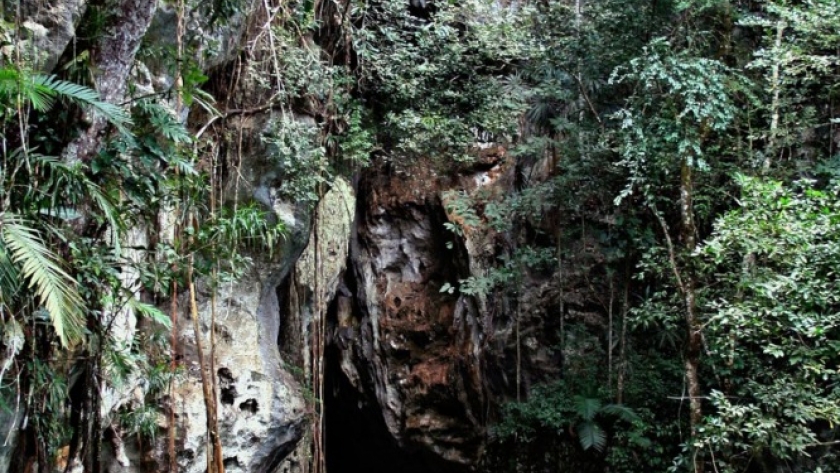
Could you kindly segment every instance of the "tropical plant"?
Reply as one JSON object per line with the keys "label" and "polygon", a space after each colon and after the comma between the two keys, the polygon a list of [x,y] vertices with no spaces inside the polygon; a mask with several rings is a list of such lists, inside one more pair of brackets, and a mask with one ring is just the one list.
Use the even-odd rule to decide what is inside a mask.
{"label": "tropical plant", "polygon": [[87,87],[50,76],[32,73],[24,69],[8,65],[0,67],[0,105],[4,114],[1,118],[5,118],[23,108],[30,106],[39,111],[47,111],[54,105],[56,98],[62,98],[82,106],[90,106],[113,124],[122,127],[129,125],[131,121],[127,113],[119,106],[102,101],[96,91]]}
{"label": "tropical plant", "polygon": [[4,275],[0,279],[4,283],[0,290],[5,310],[11,313],[11,300],[21,301],[21,290],[31,290],[38,295],[46,311],[46,317],[51,323],[63,346],[73,346],[84,339],[85,322],[83,314],[84,308],[82,299],[75,288],[76,281],[62,267],[61,259],[47,247],[42,237],[31,222],[9,211],[4,211],[0,217],[0,230],[2,234],[0,245],[0,271]]}
{"label": "tropical plant", "polygon": [[[840,266],[840,189],[836,182],[822,189],[807,181],[789,185],[776,181],[738,176],[743,190],[739,208],[725,214],[717,221],[714,234],[697,252],[710,264],[705,270],[717,274],[722,287],[709,305],[712,312],[707,325],[710,353],[722,379],[719,388],[711,391],[711,403],[715,410],[705,417],[703,431],[695,441],[726,459],[721,471],[741,471],[746,467],[741,459],[754,455],[763,461],[793,461],[817,468],[829,460],[823,447],[832,443],[838,433],[835,427],[840,421],[840,394],[837,389],[840,312],[839,288],[835,270]],[[745,265],[732,264],[745,261]]]}
{"label": "tropical plant", "polygon": [[[56,160],[28,152],[25,144],[5,154],[0,193],[3,199],[0,217],[0,262],[3,268],[5,286],[0,290],[7,312],[16,313],[12,308],[26,300],[29,290],[37,295],[45,309],[45,314],[63,345],[68,346],[81,342],[85,335],[84,303],[76,288],[76,281],[65,269],[66,263],[46,242],[45,231],[56,231],[39,223],[28,213],[32,210],[21,205],[31,192],[18,193],[15,188],[20,172],[26,172],[34,166],[40,166],[50,171],[53,178],[73,180],[87,191],[94,201],[99,204],[113,224],[116,220],[110,202],[93,183]],[[29,106],[38,111],[48,111],[54,104],[56,98],[62,98],[80,105],[92,107],[115,125],[124,127],[132,123],[127,114],[120,107],[101,101],[94,90],[50,76],[33,74],[24,69],[7,65],[0,68],[0,112],[4,121]],[[53,205],[36,209],[37,213],[65,220],[76,216],[71,208]],[[25,196],[21,203],[15,199],[19,196]]]}
{"label": "tropical plant", "polygon": [[598,452],[606,450],[609,430],[616,428],[618,422],[629,427],[638,446],[645,446],[648,442],[642,434],[644,425],[638,415],[629,406],[613,403],[604,403],[598,395],[574,394],[568,383],[561,381],[554,383],[536,386],[527,401],[505,404],[503,418],[494,431],[496,437],[502,439],[516,439],[527,442],[532,441],[550,431],[561,437],[575,438],[582,451],[593,449]]}
{"label": "tropical plant", "polygon": [[618,404],[602,404],[601,400],[597,398],[578,395],[573,398],[574,411],[577,421],[574,425],[574,430],[580,442],[581,447],[585,450],[592,448],[600,452],[605,449],[607,441],[607,433],[598,421],[598,418],[614,418],[630,424],[639,421],[639,417],[629,407]]}

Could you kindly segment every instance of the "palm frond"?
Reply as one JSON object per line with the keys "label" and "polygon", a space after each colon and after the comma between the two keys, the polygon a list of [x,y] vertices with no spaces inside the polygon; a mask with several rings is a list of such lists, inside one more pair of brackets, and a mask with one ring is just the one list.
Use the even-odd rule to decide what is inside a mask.
{"label": "palm frond", "polygon": [[52,105],[52,97],[41,88],[34,85],[31,80],[31,76],[20,70],[11,66],[0,67],[0,98],[6,104],[14,106],[20,106],[24,103],[29,103],[37,110],[41,111],[46,110]]}
{"label": "palm frond", "polygon": [[39,111],[47,111],[53,106],[57,97],[64,98],[82,106],[90,106],[99,113],[107,120],[122,130],[131,123],[130,117],[121,107],[101,100],[97,91],[82,85],[59,79],[53,75],[32,74],[27,71],[10,66],[0,67],[0,99],[22,106],[21,102],[30,104],[33,108]]}
{"label": "palm frond", "polygon": [[597,398],[582,396],[579,395],[574,397],[574,404],[576,413],[586,421],[592,421],[601,408],[601,401]]}
{"label": "palm frond", "polygon": [[606,447],[606,433],[596,423],[589,421],[584,421],[577,425],[577,432],[581,446],[585,451],[594,448],[600,452]]}
{"label": "palm frond", "polygon": [[123,127],[131,123],[131,120],[127,113],[119,106],[101,100],[98,92],[88,87],[59,79],[54,76],[34,75],[32,78],[32,84],[40,93],[51,97],[56,96],[63,97],[80,105],[92,107],[110,122],[119,127]]}
{"label": "palm frond", "polygon": [[153,305],[140,301],[134,297],[129,297],[127,306],[144,317],[148,318],[161,325],[166,329],[170,329],[172,324],[170,317]]}
{"label": "palm frond", "polygon": [[639,420],[638,415],[630,408],[626,406],[619,404],[610,404],[603,406],[601,413],[612,416],[629,423]]}
{"label": "palm frond", "polygon": [[83,300],[75,288],[76,281],[61,268],[58,257],[47,247],[37,230],[23,218],[7,212],[2,217],[2,242],[10,254],[12,260],[20,269],[20,273],[29,283],[29,288],[33,289],[48,312],[53,326],[63,346],[72,346],[84,338]]}

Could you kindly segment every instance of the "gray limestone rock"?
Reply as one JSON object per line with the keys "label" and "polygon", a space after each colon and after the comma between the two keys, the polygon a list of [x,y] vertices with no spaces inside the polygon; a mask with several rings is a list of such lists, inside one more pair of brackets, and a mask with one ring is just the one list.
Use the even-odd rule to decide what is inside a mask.
{"label": "gray limestone rock", "polygon": [[23,30],[27,40],[22,46],[24,50],[30,53],[36,67],[42,71],[49,72],[55,68],[58,60],[74,36],[77,25],[85,11],[87,4],[87,0],[21,0],[20,8]]}

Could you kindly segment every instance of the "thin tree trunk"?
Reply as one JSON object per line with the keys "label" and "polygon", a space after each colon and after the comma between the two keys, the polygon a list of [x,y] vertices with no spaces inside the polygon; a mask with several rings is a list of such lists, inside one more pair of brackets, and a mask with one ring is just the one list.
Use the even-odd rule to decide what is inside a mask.
{"label": "thin tree trunk", "polygon": [[624,290],[622,304],[622,324],[620,337],[619,356],[619,367],[617,385],[617,392],[616,401],[619,405],[623,403],[624,384],[627,364],[626,355],[627,321],[627,317],[629,310],[630,263],[628,258],[625,263]]}
{"label": "thin tree trunk", "polygon": [[[218,395],[216,362],[216,340],[215,335],[218,280],[218,262],[216,262],[211,274],[211,312],[210,335],[210,353],[209,372],[211,383],[210,387],[212,398],[212,404],[216,413],[213,426],[217,433],[216,438],[217,442],[214,446],[214,450],[216,454],[216,461],[219,466],[220,472],[224,472],[224,464],[222,456],[222,447],[218,433],[218,413],[216,410],[219,405],[218,400]],[[210,193],[211,215],[214,220],[216,217],[216,199],[215,195],[217,183],[215,178],[216,174],[216,166],[215,153],[211,159],[211,180]]]}
{"label": "thin tree trunk", "polygon": [[[702,403],[699,376],[699,361],[702,349],[702,328],[696,310],[696,283],[693,268],[687,268],[683,273],[683,295],[685,315],[687,327],[687,343],[685,357],[685,374],[690,405],[690,424],[692,441],[696,436],[698,427],[702,420]],[[681,237],[686,253],[690,255],[696,248],[696,229],[693,210],[693,195],[694,189],[693,172],[688,159],[683,159],[681,169],[680,201],[681,219]],[[693,469],[694,473],[700,473],[704,470],[701,451],[695,450],[692,455]]]}
{"label": "thin tree trunk", "polygon": [[[317,209],[314,221],[312,242],[314,251],[313,285],[314,297],[312,316],[313,343],[311,348],[312,356],[311,368],[312,372],[312,387],[314,398],[314,407],[315,419],[313,423],[313,450],[312,469],[313,473],[324,473],[325,468],[323,420],[324,413],[323,398],[323,359],[324,329],[323,320],[325,316],[322,306],[322,256],[320,252],[320,241],[319,237],[320,225],[320,213]],[[319,185],[319,201],[324,197]]]}
{"label": "thin tree trunk", "polygon": [[522,300],[522,289],[520,284],[518,295],[515,324],[516,357],[516,394],[517,402],[521,402],[521,370],[521,331],[520,324]]}
{"label": "thin tree trunk", "polygon": [[772,157],[776,153],[778,132],[780,117],[781,67],[781,47],[786,25],[783,21],[778,21],[776,25],[776,36],[774,44],[774,59],[771,71],[771,88],[773,92],[771,107],[771,115],[770,134],[762,170],[765,174],[769,172],[772,162]]}
{"label": "thin tree trunk", "polygon": [[611,397],[613,386],[613,326],[614,304],[615,294],[614,279],[611,275],[609,283],[609,290],[608,323],[608,332],[607,336],[608,348],[608,388]]}
{"label": "thin tree trunk", "polygon": [[193,258],[191,255],[188,269],[187,282],[189,291],[191,316],[195,333],[196,347],[198,358],[204,399],[206,412],[206,425],[210,439],[210,445],[213,451],[212,460],[208,466],[208,473],[224,473],[224,465],[223,465],[220,439],[218,435],[216,409],[214,402],[214,397],[211,392],[207,371],[207,365],[204,355],[201,331],[199,322],[195,290],[193,279]]}
{"label": "thin tree trunk", "polygon": [[169,395],[170,403],[168,429],[168,438],[169,473],[177,473],[176,444],[177,427],[175,421],[175,404],[174,387],[175,373],[177,369],[178,321],[177,283],[174,279],[172,282],[171,299],[170,316],[172,325],[171,334],[171,345],[170,349],[171,355],[170,366]]}
{"label": "thin tree trunk", "polygon": [[565,308],[564,291],[565,285],[563,268],[563,258],[562,231],[559,224],[556,234],[557,243],[556,244],[556,255],[558,263],[559,297],[560,334],[561,368],[563,363],[565,363]]}

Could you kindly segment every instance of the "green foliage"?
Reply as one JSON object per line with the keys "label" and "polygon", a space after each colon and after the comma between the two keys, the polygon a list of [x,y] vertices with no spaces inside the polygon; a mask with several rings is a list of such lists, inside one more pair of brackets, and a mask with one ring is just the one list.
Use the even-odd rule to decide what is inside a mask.
{"label": "green foliage", "polygon": [[393,162],[399,165],[402,158],[420,156],[451,160],[470,159],[469,151],[479,135],[501,141],[515,136],[517,118],[524,110],[524,105],[517,97],[504,93],[504,81],[499,78],[511,72],[514,64],[528,58],[536,48],[528,26],[530,7],[515,9],[498,8],[486,2],[437,3],[435,15],[426,22],[413,18],[400,0],[388,0],[366,5],[353,13],[367,26],[353,30],[353,45],[359,57],[359,85],[365,95],[372,98],[371,107],[382,122],[378,135]]}
{"label": "green foliage", "polygon": [[1,118],[5,119],[18,109],[30,106],[39,111],[48,111],[54,104],[56,98],[62,98],[82,106],[89,106],[101,114],[110,122],[119,127],[123,127],[130,124],[130,119],[123,109],[115,105],[101,101],[97,92],[89,88],[73,83],[61,80],[55,77],[36,74],[9,66],[0,67],[0,101],[3,105]]}
{"label": "green foliage", "polygon": [[614,417],[630,424],[639,421],[639,417],[628,407],[616,404],[602,405],[600,399],[586,397],[578,395],[574,397],[574,408],[581,421],[575,426],[583,451],[592,448],[600,452],[606,448],[607,434],[596,421],[596,416]]}
{"label": "green foliage", "polygon": [[[0,244],[0,261],[6,263],[3,271],[13,283],[18,273],[28,281],[28,285],[40,298],[47,312],[47,316],[63,345],[74,345],[84,339],[83,301],[74,287],[74,279],[60,267],[59,259],[45,244],[44,240],[28,221],[9,212],[4,212],[0,221],[2,229],[2,244]],[[19,288],[12,286],[3,288],[2,292],[6,300],[16,297]]]}
{"label": "green foliage", "polygon": [[366,124],[363,118],[363,110],[359,105],[349,105],[350,110],[346,122],[347,129],[342,134],[335,138],[338,142],[338,155],[345,163],[349,163],[354,168],[364,167],[369,165],[371,156],[376,147],[375,137],[368,124]]}
{"label": "green foliage", "polygon": [[56,371],[48,361],[35,358],[27,363],[26,369],[30,377],[33,398],[35,399],[30,411],[32,417],[31,422],[37,425],[40,436],[40,441],[52,452],[57,451],[61,446],[66,445],[72,434],[71,426],[65,423],[55,421],[56,413],[67,413],[67,379],[63,373]]}
{"label": "green foliage", "polygon": [[568,383],[560,382],[536,386],[526,402],[505,404],[502,421],[495,427],[494,435],[502,441],[515,439],[520,442],[530,442],[550,432],[561,437],[576,437],[582,450],[593,449],[603,453],[607,447],[608,431],[619,426],[629,426],[635,433],[634,439],[638,446],[645,446],[650,443],[641,435],[645,427],[638,415],[629,407],[617,404],[604,404],[599,396],[574,394],[572,388]]}
{"label": "green foliage", "polygon": [[310,204],[318,201],[320,187],[329,181],[331,175],[324,148],[320,143],[320,130],[316,124],[284,115],[271,122],[262,136],[263,142],[267,144],[270,152],[283,175],[283,181],[279,189],[279,197],[295,202]]}
{"label": "green foliage", "polygon": [[739,23],[764,36],[761,46],[752,51],[752,59],[744,68],[751,73],[759,72],[761,82],[766,85],[762,91],[765,96],[754,112],[772,126],[756,127],[750,137],[753,140],[766,142],[767,146],[758,150],[754,159],[773,165],[789,160],[809,160],[802,147],[803,139],[825,124],[822,106],[811,97],[821,97],[825,100],[836,100],[840,91],[836,87],[840,57],[836,50],[840,25],[840,6],[832,0],[816,0],[799,3],[776,1],[767,1],[760,12],[744,16]]}
{"label": "green foliage", "polygon": [[735,117],[735,109],[728,85],[730,72],[721,62],[699,57],[692,57],[684,53],[674,53],[672,45],[662,39],[657,39],[646,47],[642,56],[631,61],[627,67],[617,69],[610,80],[614,83],[632,82],[640,91],[629,98],[627,106],[612,117],[620,121],[619,150],[622,159],[618,164],[628,169],[628,184],[615,200],[617,204],[638,190],[651,205],[656,205],[656,197],[660,197],[663,187],[676,181],[667,177],[674,174],[684,159],[690,167],[707,172],[712,164],[709,159],[717,157],[708,153],[710,134],[724,132]]}
{"label": "green foliage", "polygon": [[145,405],[128,409],[123,409],[120,413],[120,423],[124,430],[124,433],[130,435],[136,435],[145,440],[151,442],[155,442],[158,430],[158,417],[162,414],[157,407],[153,405],[145,404]]}
{"label": "green foliage", "polygon": [[[729,471],[739,471],[744,466],[738,459],[744,454],[766,454],[780,460],[792,460],[802,457],[834,437],[817,426],[840,423],[840,395],[836,388],[840,326],[840,299],[836,271],[840,264],[840,189],[836,184],[822,190],[807,181],[792,185],[741,176],[738,180],[743,189],[739,208],[724,215],[717,222],[714,235],[700,251],[723,286],[709,308],[713,311],[708,323],[710,351],[725,380],[721,388],[711,391],[711,402],[715,409],[708,417],[700,441],[705,448],[718,449],[730,459],[725,467]],[[745,260],[745,266],[732,265]]]}

